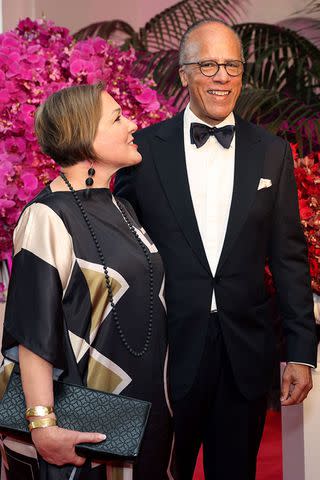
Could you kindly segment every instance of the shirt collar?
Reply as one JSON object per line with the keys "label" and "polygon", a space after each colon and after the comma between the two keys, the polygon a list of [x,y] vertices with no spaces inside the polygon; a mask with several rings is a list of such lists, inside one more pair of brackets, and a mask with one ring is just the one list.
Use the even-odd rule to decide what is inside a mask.
{"label": "shirt collar", "polygon": [[[200,119],[191,111],[190,107],[190,103],[189,102],[185,109],[184,118],[184,123],[185,127],[189,129],[192,122],[195,122],[204,124],[210,126],[208,127],[212,127],[212,126]],[[233,112],[231,112],[223,121],[216,125],[215,126],[219,128],[220,128],[226,125],[235,125],[235,120]]]}

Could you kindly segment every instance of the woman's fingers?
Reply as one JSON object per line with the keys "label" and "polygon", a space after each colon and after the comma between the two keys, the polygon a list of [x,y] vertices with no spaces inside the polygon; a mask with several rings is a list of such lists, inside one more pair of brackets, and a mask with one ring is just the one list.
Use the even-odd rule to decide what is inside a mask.
{"label": "woman's fingers", "polygon": [[74,432],[76,435],[75,440],[75,444],[82,443],[98,443],[106,439],[106,435],[96,432]]}

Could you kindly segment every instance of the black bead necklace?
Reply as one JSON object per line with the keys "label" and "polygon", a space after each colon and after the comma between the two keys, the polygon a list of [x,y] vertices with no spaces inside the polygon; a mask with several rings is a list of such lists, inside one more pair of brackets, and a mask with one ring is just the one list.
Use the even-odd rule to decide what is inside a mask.
{"label": "black bead necklace", "polygon": [[123,207],[118,200],[114,198],[123,218],[129,229],[139,244],[143,251],[148,264],[149,278],[149,320],[147,330],[146,339],[142,350],[138,351],[129,345],[119,321],[119,319],[113,295],[110,278],[103,253],[99,242],[87,214],[77,193],[63,172],[60,172],[60,176],[64,181],[73,195],[75,201],[78,206],[87,225],[92,238],[94,242],[101,262],[103,267],[109,299],[112,309],[112,315],[121,340],[126,349],[135,357],[142,357],[147,351],[149,347],[152,333],[154,293],[153,265],[146,245],[143,243],[129,219]]}

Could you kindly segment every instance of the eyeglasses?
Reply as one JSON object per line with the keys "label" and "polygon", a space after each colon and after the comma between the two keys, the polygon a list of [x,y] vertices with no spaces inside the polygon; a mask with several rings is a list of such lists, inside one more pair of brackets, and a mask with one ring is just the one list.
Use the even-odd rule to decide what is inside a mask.
{"label": "eyeglasses", "polygon": [[238,76],[242,74],[244,70],[244,66],[245,62],[239,60],[235,60],[229,61],[225,63],[217,63],[216,61],[210,60],[211,61],[199,62],[194,62],[184,63],[181,65],[198,65],[202,74],[208,77],[212,77],[216,75],[222,65],[225,69],[225,70],[229,76],[234,77]]}

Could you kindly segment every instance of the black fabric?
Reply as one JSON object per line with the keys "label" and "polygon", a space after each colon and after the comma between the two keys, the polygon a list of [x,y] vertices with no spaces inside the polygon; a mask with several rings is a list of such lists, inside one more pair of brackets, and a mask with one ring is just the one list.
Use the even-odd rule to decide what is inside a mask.
{"label": "black fabric", "polygon": [[195,144],[198,149],[205,144],[211,135],[215,136],[219,143],[226,149],[230,148],[231,143],[233,139],[235,129],[234,125],[227,125],[221,128],[215,127],[210,127],[206,125],[201,123],[197,123],[193,122],[190,127],[190,134],[191,144]]}
{"label": "black fabric", "polygon": [[213,313],[210,318],[206,341],[197,375],[191,388],[186,396],[173,403],[175,438],[175,458],[176,480],[192,480],[200,445],[203,444],[203,457],[205,476],[206,480],[255,480],[256,458],[262,434],[265,419],[267,402],[266,394],[254,400],[247,400],[239,391],[236,385],[221,333],[218,315]]}
{"label": "black fabric", "polygon": [[[9,290],[8,294],[4,328],[4,349],[8,350],[20,343],[49,362],[56,368],[66,369],[65,350],[61,344],[64,338],[63,329],[63,317],[61,300],[62,296],[62,289],[58,271],[46,262],[27,250],[21,250],[15,257],[13,264]],[[43,284],[45,280],[45,289]],[[35,301],[38,297],[39,301]]]}
{"label": "black fabric", "polygon": [[37,459],[28,457],[10,449],[9,447],[5,446],[4,451],[6,457],[8,469],[4,466],[3,468],[8,476],[10,475],[10,480],[39,480],[38,469],[38,464]]}

